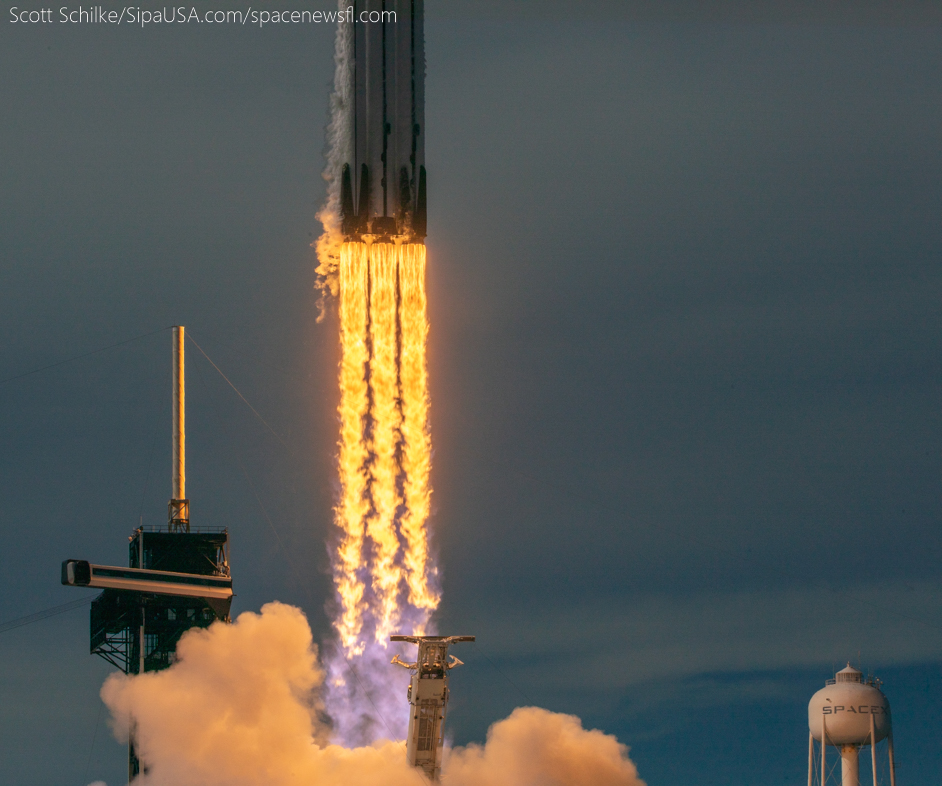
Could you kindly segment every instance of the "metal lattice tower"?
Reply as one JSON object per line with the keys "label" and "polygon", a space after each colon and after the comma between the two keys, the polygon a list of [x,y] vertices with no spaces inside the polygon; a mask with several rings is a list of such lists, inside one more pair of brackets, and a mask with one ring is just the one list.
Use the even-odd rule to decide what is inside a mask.
{"label": "metal lattice tower", "polygon": [[[66,560],[62,566],[62,583],[70,586],[100,588],[104,590],[92,603],[90,615],[90,650],[128,675],[167,669],[173,662],[177,644],[184,633],[195,627],[205,628],[217,620],[229,621],[232,591],[228,552],[228,530],[224,528],[190,531],[189,504],[185,494],[185,446],[184,327],[173,327],[173,441],[172,496],[168,505],[168,524],[166,528],[137,528],[129,538],[129,568],[96,565],[80,560]],[[132,733],[129,745],[129,781],[141,772],[141,764],[135,753]]]}

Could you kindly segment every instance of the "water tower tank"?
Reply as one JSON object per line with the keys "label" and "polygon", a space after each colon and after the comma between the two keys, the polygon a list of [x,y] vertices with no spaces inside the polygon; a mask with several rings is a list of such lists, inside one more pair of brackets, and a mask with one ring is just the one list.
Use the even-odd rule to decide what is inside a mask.
{"label": "water tower tank", "polygon": [[812,736],[818,741],[822,741],[822,728],[826,735],[826,744],[836,746],[851,744],[862,745],[871,743],[871,716],[873,721],[873,729],[876,743],[882,741],[890,732],[890,710],[887,698],[872,681],[865,682],[862,672],[849,665],[838,672],[833,680],[828,680],[826,686],[814,694],[809,704],[809,726]]}
{"label": "water tower tank", "polygon": [[[888,738],[888,751],[890,786],[895,786],[895,768],[893,760],[893,742],[889,701],[879,688],[880,682],[872,678],[864,679],[864,674],[847,663],[847,667],[836,673],[834,678],[827,680],[825,687],[814,694],[809,703],[808,714],[809,725],[808,786],[827,786],[828,773],[826,751],[828,746],[839,748],[841,760],[840,781],[843,786],[860,786],[859,755],[861,747],[869,745],[873,786],[879,786],[878,779],[877,744]],[[815,764],[815,744],[820,747],[817,768]]]}

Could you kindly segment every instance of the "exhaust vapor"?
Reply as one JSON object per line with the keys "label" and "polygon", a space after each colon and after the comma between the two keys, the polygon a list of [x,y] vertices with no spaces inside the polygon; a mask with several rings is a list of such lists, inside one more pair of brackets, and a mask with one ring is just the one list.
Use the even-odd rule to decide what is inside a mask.
{"label": "exhaust vapor", "polygon": [[334,86],[330,96],[329,119],[327,128],[326,161],[323,177],[327,184],[326,202],[316,216],[324,230],[315,243],[318,265],[316,270],[321,296],[317,321],[321,322],[325,316],[325,300],[327,295],[338,296],[340,252],[342,242],[340,210],[342,165],[350,156],[351,127],[353,120],[353,82],[352,77],[353,59],[353,33],[350,25],[338,24],[335,40],[335,71]]}
{"label": "exhaust vapor", "polygon": [[[347,748],[329,742],[331,731],[323,716],[322,693],[325,678],[307,621],[299,609],[278,603],[269,603],[259,613],[243,612],[233,624],[215,623],[208,629],[192,629],[179,641],[176,662],[167,670],[136,675],[112,674],[100,692],[113,717],[112,725],[120,739],[133,723],[135,742],[145,770],[134,786],[276,786],[418,786],[425,779],[406,762],[403,743],[381,738],[366,746]],[[448,786],[644,786],[623,745],[601,731],[584,729],[577,718],[527,706],[490,727],[485,744],[453,749],[446,754],[442,782]]]}

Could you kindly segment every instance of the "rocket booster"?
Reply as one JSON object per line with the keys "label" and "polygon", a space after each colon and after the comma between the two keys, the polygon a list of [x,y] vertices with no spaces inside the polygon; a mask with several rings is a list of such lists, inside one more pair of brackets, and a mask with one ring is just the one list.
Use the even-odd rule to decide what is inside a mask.
{"label": "rocket booster", "polygon": [[341,227],[345,240],[377,240],[422,243],[426,235],[426,173],[424,163],[424,85],[425,69],[423,0],[355,0],[349,43],[352,67],[347,75],[351,115],[348,119],[346,154],[341,171]]}

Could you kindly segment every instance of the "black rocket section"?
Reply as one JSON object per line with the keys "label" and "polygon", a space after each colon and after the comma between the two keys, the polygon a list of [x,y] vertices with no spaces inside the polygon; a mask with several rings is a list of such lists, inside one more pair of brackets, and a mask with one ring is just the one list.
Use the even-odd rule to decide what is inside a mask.
{"label": "black rocket section", "polygon": [[356,216],[353,205],[353,194],[349,164],[345,163],[342,168],[341,185],[341,226],[342,232],[346,238],[356,232]]}
{"label": "black rocket section", "polygon": [[341,226],[346,240],[381,239],[423,243],[427,228],[424,153],[424,84],[425,72],[423,0],[357,0],[353,4],[353,17],[356,21],[349,27],[353,56],[349,89],[353,97],[347,148],[350,160],[344,162],[341,177]]}

